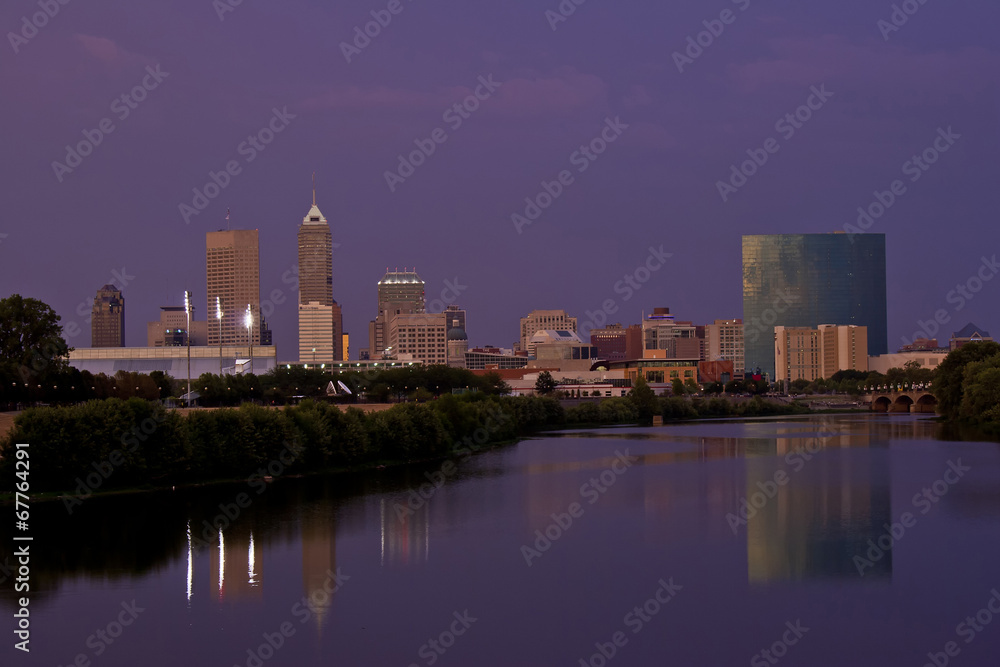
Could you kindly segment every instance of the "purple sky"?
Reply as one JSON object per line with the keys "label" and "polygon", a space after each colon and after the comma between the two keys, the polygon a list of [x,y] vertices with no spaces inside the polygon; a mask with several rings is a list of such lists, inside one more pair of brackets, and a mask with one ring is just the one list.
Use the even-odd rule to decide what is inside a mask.
{"label": "purple sky", "polygon": [[[740,236],[749,233],[828,232],[842,229],[898,178],[907,189],[869,231],[887,234],[890,350],[942,309],[944,339],[971,320],[987,329],[999,328],[1000,278],[986,282],[971,300],[948,295],[958,285],[999,270],[981,263],[1000,251],[998,167],[998,10],[995,0],[930,0],[885,40],[877,23],[893,14],[891,1],[798,2],[754,0],[656,3],[631,0],[589,0],[553,31],[544,11],[558,8],[558,1],[402,0],[402,11],[348,64],[339,46],[389,1],[244,0],[221,20],[211,0],[71,0],[15,53],[9,34],[38,9],[37,0],[8,0],[0,9],[0,63],[3,181],[0,227],[0,295],[19,293],[44,300],[84,332],[67,340],[79,348],[91,343],[85,314],[97,288],[126,274],[127,344],[145,345],[145,323],[191,288],[204,319],[206,232],[224,227],[228,207],[235,227],[260,229],[262,298],[279,289],[287,300],[269,317],[282,360],[295,357],[296,294],[282,278],[296,263],[296,230],[310,207],[311,172],[317,171],[318,203],[334,234],[334,297],[342,304],[353,353],[367,345],[367,323],[375,314],[376,283],[388,267],[417,267],[432,301],[457,277],[472,344],[510,345],[518,336],[518,318],[534,308],[563,308],[584,320],[611,298],[619,310],[610,321],[637,322],[642,311],[666,305],[681,318],[701,322],[741,316]],[[724,203],[716,183],[772,136],[781,149]],[[449,138],[392,193],[383,174],[439,127]],[[574,180],[537,220],[518,234],[510,218],[565,169]],[[241,173],[187,225],[178,208],[232,159]],[[672,56],[727,7],[736,19],[681,73]],[[107,117],[115,128],[72,173],[55,174],[53,163]],[[582,174],[571,155],[617,117],[629,127]],[[948,127],[961,136],[915,183],[902,167]],[[659,246],[673,255],[629,300],[614,288]],[[238,147],[285,107],[295,117],[251,163]],[[834,95],[790,137],[774,125],[823,85]],[[488,76],[503,84],[456,128],[443,115]],[[168,74],[134,110],[111,102],[139,84],[156,65]]]}

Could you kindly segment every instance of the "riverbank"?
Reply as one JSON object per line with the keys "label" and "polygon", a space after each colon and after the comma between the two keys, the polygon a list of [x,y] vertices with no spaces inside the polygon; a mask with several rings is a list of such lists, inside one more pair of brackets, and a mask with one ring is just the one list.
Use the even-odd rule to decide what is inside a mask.
{"label": "riverbank", "polygon": [[[492,397],[483,395],[447,396],[427,403],[369,407],[367,412],[353,407],[343,410],[327,403],[307,401],[297,406],[267,408],[251,404],[230,408],[168,410],[143,399],[93,401],[74,406],[34,408],[22,412],[5,438],[0,439],[0,493],[12,493],[17,480],[11,455],[15,443],[30,443],[30,490],[33,495],[84,497],[108,492],[143,491],[245,480],[262,485],[270,478],[318,473],[332,474],[457,457],[548,430],[571,427],[634,424],[649,420],[631,398],[609,398],[565,409],[556,399],[544,397]],[[756,399],[734,405],[721,399],[655,398],[648,408],[668,422],[702,418],[771,416],[808,413],[802,406],[788,406]]]}

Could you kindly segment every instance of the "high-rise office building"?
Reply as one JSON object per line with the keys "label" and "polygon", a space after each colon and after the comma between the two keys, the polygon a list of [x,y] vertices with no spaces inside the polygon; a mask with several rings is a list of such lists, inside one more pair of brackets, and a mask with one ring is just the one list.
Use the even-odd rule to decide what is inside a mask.
{"label": "high-rise office building", "polygon": [[404,267],[404,271],[388,271],[378,284],[378,307],[376,319],[369,323],[369,346],[368,353],[371,359],[380,359],[390,346],[389,326],[394,315],[423,313],[425,309],[425,283],[415,271],[407,271]]}
{"label": "high-rise office building", "polygon": [[92,308],[91,324],[92,328],[92,347],[125,347],[125,329],[124,298],[121,292],[114,285],[106,284],[96,294]]}
{"label": "high-rise office building", "polygon": [[519,350],[525,350],[533,355],[535,350],[528,343],[536,332],[542,330],[563,330],[577,332],[577,317],[571,317],[563,310],[533,310],[527,316],[520,319],[520,333]]}
{"label": "high-rise office building", "polygon": [[724,360],[733,362],[733,377],[742,378],[744,374],[744,327],[741,319],[732,319],[728,320],[715,320],[713,324],[705,326],[706,353],[704,361],[717,361]]}
{"label": "high-rise office building", "polygon": [[312,206],[298,230],[299,293],[298,306],[298,327],[299,359],[300,363],[331,363],[345,358],[343,347],[343,318],[340,305],[333,299],[332,280],[332,237],[328,222],[316,204],[314,186]]}
{"label": "high-rise office building", "polygon": [[[246,345],[251,338],[254,345],[260,345],[263,327],[260,307],[258,230],[231,230],[206,233],[207,275],[207,303],[206,314],[214,319],[216,311],[216,297],[220,298],[223,317],[221,329],[222,345]],[[220,344],[220,328],[214,323],[208,327],[208,345],[216,346]],[[248,331],[245,320],[248,304],[252,312],[253,322]]]}
{"label": "high-rise office building", "polygon": [[747,235],[743,237],[743,318],[745,342],[745,367],[749,371],[759,368],[771,378],[775,379],[775,343],[774,330],[776,326],[814,328],[826,323],[867,327],[869,353],[873,355],[887,354],[885,235],[881,234],[832,234]]}

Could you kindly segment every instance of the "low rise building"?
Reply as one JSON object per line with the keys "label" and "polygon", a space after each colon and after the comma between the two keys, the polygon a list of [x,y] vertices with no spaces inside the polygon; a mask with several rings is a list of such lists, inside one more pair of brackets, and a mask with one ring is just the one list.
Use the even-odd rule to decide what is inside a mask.
{"label": "low rise building", "polygon": [[187,363],[190,350],[191,378],[196,378],[204,373],[222,374],[239,374],[252,372],[258,376],[277,367],[275,346],[253,346],[252,350],[247,346],[232,346],[224,345],[221,349],[217,346],[181,347],[177,346],[124,348],[86,348],[72,350],[69,354],[69,365],[82,371],[112,375],[120,371],[146,373],[161,371],[177,379],[188,378]]}
{"label": "low rise building", "polygon": [[949,342],[949,346],[950,350],[955,350],[970,342],[978,342],[993,341],[989,332],[980,328],[973,323],[969,323],[959,331],[954,333]]}
{"label": "low rise building", "polygon": [[885,374],[892,368],[904,369],[907,363],[914,362],[918,363],[921,368],[936,369],[948,354],[949,350],[928,350],[926,351],[918,351],[894,353],[869,357],[868,371]]}
{"label": "low rise building", "polygon": [[[160,320],[147,323],[147,347],[166,347],[187,346],[188,328],[187,315],[183,306],[162,306],[160,310]],[[192,320],[190,334],[192,346],[204,346],[208,344],[208,322]]]}

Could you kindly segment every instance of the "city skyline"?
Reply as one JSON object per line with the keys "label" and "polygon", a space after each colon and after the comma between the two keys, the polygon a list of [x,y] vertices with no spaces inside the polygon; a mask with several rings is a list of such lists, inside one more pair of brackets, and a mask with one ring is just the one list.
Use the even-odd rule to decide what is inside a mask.
{"label": "city skyline", "polygon": [[[142,25],[123,26],[113,3],[63,13],[0,62],[10,101],[0,114],[20,130],[8,136],[8,154],[21,166],[10,172],[0,244],[4,291],[41,299],[84,332],[94,290],[112,281],[129,296],[127,346],[143,344],[142,323],[157,319],[159,306],[179,303],[186,288],[205,304],[203,259],[196,250],[206,232],[224,228],[228,208],[233,227],[261,230],[261,299],[282,296],[270,320],[279,349],[296,348],[295,292],[286,280],[297,261],[293,224],[301,218],[313,171],[333,230],[335,282],[353,286],[337,296],[356,349],[364,346],[370,313],[370,289],[384,266],[418,266],[430,301],[455,280],[468,289],[458,299],[477,314],[472,343],[510,346],[518,334],[510,324],[534,308],[562,308],[582,319],[613,298],[621,321],[639,321],[642,312],[662,303],[696,323],[740,316],[740,235],[831,232],[853,228],[887,235],[889,349],[920,331],[946,337],[970,320],[995,331],[996,281],[970,285],[981,270],[994,276],[993,248],[979,237],[993,210],[993,157],[1000,134],[992,115],[999,56],[986,19],[998,10],[984,0],[965,2],[961,11],[930,5],[888,38],[878,26],[889,10],[856,0],[827,7],[752,5],[681,72],[674,58],[714,14],[701,4],[619,7],[590,3],[553,29],[540,6],[518,2],[480,9],[475,22],[433,5],[407,12],[347,63],[340,47],[372,9],[359,1],[331,7],[295,0],[279,8],[243,4],[220,19],[210,4],[187,2],[168,8],[145,2],[132,3]],[[614,288],[660,246],[673,256],[627,301]],[[68,167],[66,146],[83,141],[107,117],[115,128],[88,156]],[[616,139],[582,173],[571,158],[603,133]],[[510,217],[525,214],[526,198],[547,204],[543,181],[560,194],[529,225],[516,228]],[[448,136],[421,165],[413,166],[409,157],[439,126]],[[249,34],[270,34],[286,47],[272,54],[245,48]],[[465,39],[426,44],[427,29],[448,24]],[[0,24],[15,29],[27,9],[13,4],[0,8]],[[745,164],[771,137],[781,146],[760,167]],[[587,269],[572,271],[574,289],[565,289],[566,263],[553,260],[552,249]],[[51,209],[45,226],[14,224],[32,218],[41,200]],[[477,110],[457,115],[452,106],[470,96]],[[117,99],[140,86],[133,108]],[[404,174],[402,183],[387,187],[386,172]],[[563,168],[573,177],[569,186],[557,180]],[[833,96],[818,105],[813,88]],[[85,347],[83,332],[67,342]],[[801,107],[809,122],[794,120]],[[525,40],[514,49],[511,33]]]}

